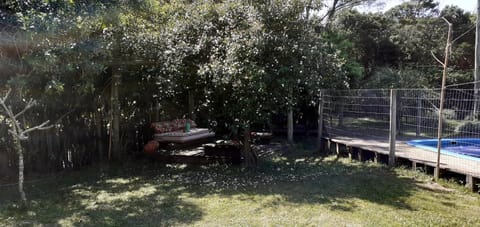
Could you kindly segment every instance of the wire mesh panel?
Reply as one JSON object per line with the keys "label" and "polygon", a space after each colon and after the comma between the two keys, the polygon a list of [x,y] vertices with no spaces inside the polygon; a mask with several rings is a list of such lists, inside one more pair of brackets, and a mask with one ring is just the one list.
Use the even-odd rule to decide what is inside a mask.
{"label": "wire mesh panel", "polygon": [[[324,114],[323,119],[325,127],[325,135],[350,144],[349,146],[357,145],[373,149],[389,155],[390,147],[389,135],[396,135],[396,156],[400,154],[404,158],[431,164],[437,162],[437,148],[441,89],[400,89],[396,92],[378,90],[327,90],[323,91]],[[445,89],[445,97],[442,116],[442,146],[440,164],[446,169],[453,170],[467,175],[480,176],[480,98],[476,97],[473,90],[463,89],[450,89]],[[390,132],[390,123],[395,123],[396,132]],[[396,106],[391,105],[391,100],[395,100]],[[390,116],[397,116],[391,120]],[[390,115],[391,111],[397,114]]]}
{"label": "wire mesh panel", "polygon": [[388,135],[389,127],[389,90],[329,90],[324,92],[324,111],[325,127],[329,135],[345,135],[346,132],[349,135],[366,135],[377,136]]}
{"label": "wire mesh panel", "polygon": [[[324,104],[324,115],[325,127],[330,135],[346,133],[350,134],[377,136],[388,136],[390,116],[390,90],[376,89],[364,89],[360,90],[323,90]],[[440,89],[402,89],[397,92],[397,104],[396,108],[397,114],[397,135],[407,138],[437,138],[440,106]],[[480,115],[479,110],[475,110],[475,97],[472,89],[446,89],[444,107],[442,119],[443,128],[442,133],[442,138],[480,138]]]}
{"label": "wire mesh panel", "polygon": [[[430,90],[425,89],[423,90],[399,90],[399,97],[400,100],[398,109],[400,117],[398,133],[402,135],[423,138],[437,138],[438,132],[440,101],[440,89]],[[480,123],[478,120],[478,114],[474,107],[475,103],[475,99],[473,90],[461,89],[447,89],[445,93],[445,99],[442,117],[442,138],[480,138]]]}
{"label": "wire mesh panel", "polygon": [[400,135],[416,137],[431,138],[436,138],[438,133],[438,117],[440,101],[440,90],[400,90],[398,93],[399,102],[397,107],[399,119],[397,128]]}

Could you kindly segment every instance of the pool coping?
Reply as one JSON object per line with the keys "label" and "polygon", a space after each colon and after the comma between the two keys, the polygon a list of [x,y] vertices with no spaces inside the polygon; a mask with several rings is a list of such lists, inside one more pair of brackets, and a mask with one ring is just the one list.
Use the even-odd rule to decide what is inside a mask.
{"label": "pool coping", "polygon": [[[437,153],[437,147],[433,147],[424,145],[416,144],[419,142],[423,142],[427,141],[436,142],[438,145],[438,139],[419,139],[415,140],[411,140],[406,142],[408,145],[412,146]],[[475,157],[462,154],[449,151],[442,148],[441,150],[441,154],[444,154],[455,157],[469,160],[474,161],[480,161],[480,158]],[[457,139],[449,138],[445,138],[441,140],[443,141],[448,140],[468,140],[475,139],[480,141],[480,138],[465,138]]]}

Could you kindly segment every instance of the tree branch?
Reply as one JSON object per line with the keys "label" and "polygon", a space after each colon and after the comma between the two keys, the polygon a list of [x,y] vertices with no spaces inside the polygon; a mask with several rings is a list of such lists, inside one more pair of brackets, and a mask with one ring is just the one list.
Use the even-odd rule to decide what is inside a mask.
{"label": "tree branch", "polygon": [[432,50],[431,53],[431,54],[435,60],[443,66],[444,66],[444,63],[437,58],[433,52]]}
{"label": "tree branch", "polygon": [[9,88],[6,94],[3,98],[0,98],[0,102],[2,103],[6,103],[5,102],[8,98],[12,90],[10,89]]}
{"label": "tree branch", "polygon": [[26,112],[27,110],[31,108],[35,105],[36,105],[36,102],[32,99],[30,99],[26,105],[23,110],[16,114],[14,117],[17,118]]}
{"label": "tree branch", "polygon": [[21,134],[25,135],[29,133],[30,132],[37,130],[45,130],[49,129],[53,127],[53,125],[47,126],[46,126],[50,121],[48,120],[46,121],[41,124],[27,129],[22,132]]}
{"label": "tree branch", "polygon": [[73,108],[64,114],[53,123],[56,124],[57,124],[61,122],[63,118],[64,118],[76,110],[76,107],[73,107]]}
{"label": "tree branch", "polygon": [[9,89],[4,97],[5,98],[0,98],[0,104],[3,108],[7,114],[10,119],[11,117],[11,119],[15,125],[19,125],[16,122],[15,117],[12,111],[11,112],[11,108],[7,107],[6,103],[5,103],[9,96],[11,92],[11,89]]}
{"label": "tree branch", "polygon": [[55,125],[51,125],[47,126],[48,125],[50,121],[48,120],[38,125],[24,130],[20,125],[17,119],[17,118],[23,114],[29,109],[33,107],[36,103],[33,99],[30,99],[27,103],[23,110],[16,114],[13,113],[11,106],[7,106],[5,102],[8,98],[11,92],[11,89],[9,89],[6,94],[3,98],[0,98],[0,106],[2,106],[5,111],[10,119],[13,125],[13,130],[8,130],[13,136],[20,140],[27,140],[28,138],[27,134],[33,131],[38,130],[46,130],[51,128]]}
{"label": "tree branch", "polygon": [[19,140],[25,140],[29,138],[22,137],[21,135],[19,135],[12,130],[10,129],[9,128],[8,132],[13,135],[13,136]]}
{"label": "tree branch", "polygon": [[453,24],[451,23],[444,17],[441,18],[450,26],[451,25]]}

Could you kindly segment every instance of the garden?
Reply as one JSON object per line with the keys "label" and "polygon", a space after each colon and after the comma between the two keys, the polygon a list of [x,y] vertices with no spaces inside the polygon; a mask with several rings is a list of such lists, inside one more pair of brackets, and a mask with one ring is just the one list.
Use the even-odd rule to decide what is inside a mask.
{"label": "garden", "polygon": [[[285,141],[278,141],[254,148],[266,151],[259,154],[259,169],[255,173],[236,165],[189,166],[184,164],[162,164],[147,161],[106,166],[94,166],[26,184],[26,188],[32,203],[28,208],[21,208],[15,203],[3,202],[0,206],[0,224],[4,226],[18,225],[109,226],[121,226],[196,225],[200,226],[251,225],[279,225],[334,226],[343,225],[388,226],[437,225],[454,226],[463,225],[470,226],[479,224],[480,196],[467,191],[456,183],[446,181],[432,182],[432,176],[420,171],[415,172],[404,168],[391,169],[381,164],[359,162],[333,156],[321,157],[311,151],[311,141],[305,141],[286,150]],[[0,200],[7,201],[17,197],[16,187],[4,188]]]}
{"label": "garden", "polygon": [[[416,102],[405,95],[398,99],[407,105],[399,111],[399,131],[405,135],[432,136],[437,113],[436,94],[442,72],[436,58],[449,58],[447,85],[459,93],[447,92],[449,98],[463,97],[476,105],[466,107],[463,101],[447,104],[447,135],[476,135],[478,123],[476,93],[472,91],[476,15],[455,6],[440,7],[438,2],[431,0],[413,0],[404,2],[385,11],[367,12],[359,9],[381,5],[381,0],[344,0],[332,1],[310,0],[235,1],[133,0],[42,0],[20,1],[7,0],[0,4],[0,176],[0,225],[121,226],[193,225],[206,226],[244,225],[381,225],[473,225],[479,222],[480,196],[461,187],[458,178],[433,181],[426,169],[411,170],[401,166],[393,167],[370,161],[359,162],[330,153],[320,141],[338,130],[367,127],[360,133],[383,134],[388,124],[388,96],[377,97],[388,89],[411,89],[422,101]],[[454,28],[451,54],[443,57],[448,30],[445,20]],[[360,116],[359,112],[371,112],[373,116]],[[187,137],[194,138],[195,144],[186,143]]]}

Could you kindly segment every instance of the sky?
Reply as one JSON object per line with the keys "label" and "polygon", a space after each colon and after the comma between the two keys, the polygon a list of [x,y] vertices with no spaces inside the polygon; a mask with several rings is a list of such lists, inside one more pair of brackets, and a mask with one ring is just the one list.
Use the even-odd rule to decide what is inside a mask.
{"label": "sky", "polygon": [[456,5],[465,10],[465,11],[472,12],[476,11],[476,9],[477,1],[473,0],[440,0],[440,9],[447,5]]}
{"label": "sky", "polygon": [[[456,5],[461,8],[465,10],[465,11],[472,12],[476,11],[477,0],[438,0],[437,2],[441,3],[440,4],[440,9],[442,9],[447,5]],[[384,9],[385,10],[389,10],[387,9],[406,1],[400,0],[386,0],[386,5]]]}

